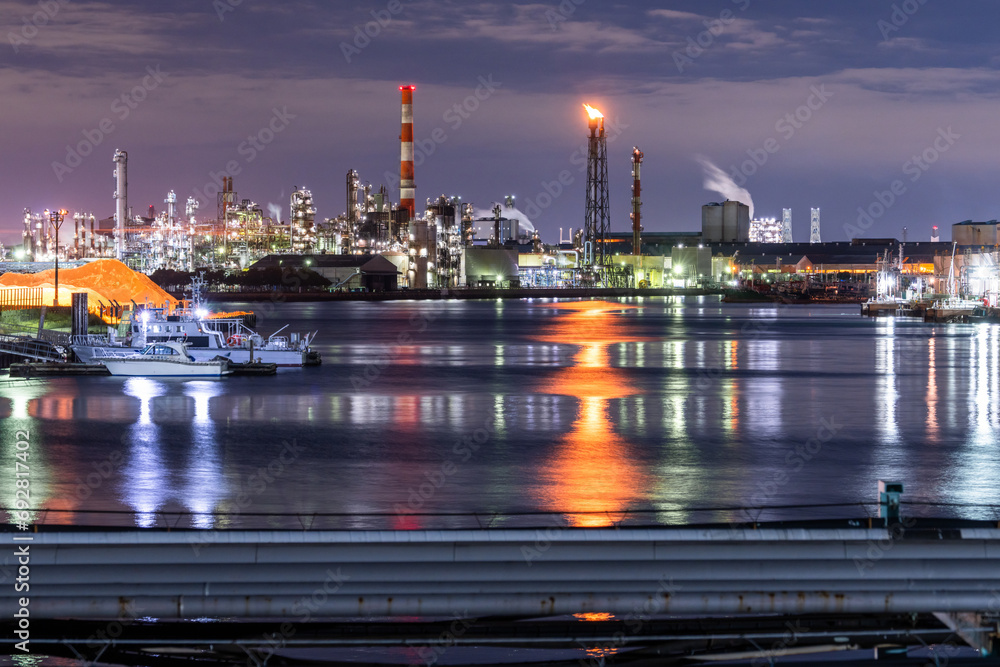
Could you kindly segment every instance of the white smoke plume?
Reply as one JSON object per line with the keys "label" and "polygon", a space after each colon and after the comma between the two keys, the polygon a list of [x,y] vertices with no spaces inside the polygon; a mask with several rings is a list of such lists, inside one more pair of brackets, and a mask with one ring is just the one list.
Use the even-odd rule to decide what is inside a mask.
{"label": "white smoke plume", "polygon": [[754,204],[748,190],[737,185],[731,176],[718,167],[706,157],[699,154],[696,158],[702,167],[704,178],[703,187],[707,190],[715,192],[729,200],[738,201],[747,205],[749,209],[749,219],[754,220]]}
{"label": "white smoke plume", "polygon": [[267,207],[272,219],[275,224],[280,223],[281,219],[282,209],[279,205],[269,202]]}

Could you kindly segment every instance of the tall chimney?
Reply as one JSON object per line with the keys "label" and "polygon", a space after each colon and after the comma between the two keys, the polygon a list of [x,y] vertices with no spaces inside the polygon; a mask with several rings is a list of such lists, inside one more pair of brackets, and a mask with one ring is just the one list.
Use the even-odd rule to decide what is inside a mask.
{"label": "tall chimney", "polygon": [[632,211],[631,215],[633,231],[633,255],[641,255],[641,179],[640,170],[643,159],[643,152],[634,146],[632,157],[633,186]]}
{"label": "tall chimney", "polygon": [[400,177],[400,208],[408,210],[410,219],[415,218],[415,201],[413,133],[413,123],[412,100],[415,86],[400,86],[402,109],[401,154]]}
{"label": "tall chimney", "polygon": [[122,261],[124,255],[125,235],[125,227],[127,220],[128,207],[127,200],[127,152],[116,148],[114,155],[116,188],[114,196],[116,200],[115,258]]}

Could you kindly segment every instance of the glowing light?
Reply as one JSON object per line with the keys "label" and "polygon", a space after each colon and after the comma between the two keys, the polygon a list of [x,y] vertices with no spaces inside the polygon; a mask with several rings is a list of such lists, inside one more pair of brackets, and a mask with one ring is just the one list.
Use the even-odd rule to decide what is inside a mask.
{"label": "glowing light", "polygon": [[583,105],[587,112],[591,120],[600,119],[604,118],[603,114],[598,110],[585,103]]}

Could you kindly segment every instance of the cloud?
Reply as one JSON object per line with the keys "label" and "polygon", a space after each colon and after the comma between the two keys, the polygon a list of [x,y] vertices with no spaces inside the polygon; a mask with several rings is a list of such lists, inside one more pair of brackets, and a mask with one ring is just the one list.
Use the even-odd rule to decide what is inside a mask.
{"label": "cloud", "polygon": [[700,21],[709,20],[710,17],[689,12],[665,9],[658,9],[647,12],[647,15],[654,18],[664,18],[669,20],[690,21]]}

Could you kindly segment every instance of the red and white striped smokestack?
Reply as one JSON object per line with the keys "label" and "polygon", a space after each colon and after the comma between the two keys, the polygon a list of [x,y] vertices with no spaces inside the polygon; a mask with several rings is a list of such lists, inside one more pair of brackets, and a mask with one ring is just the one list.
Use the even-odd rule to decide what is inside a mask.
{"label": "red and white striped smokestack", "polygon": [[414,155],[413,142],[413,123],[412,100],[415,86],[400,86],[402,107],[401,155],[400,176],[400,209],[408,209],[410,220],[415,217]]}

